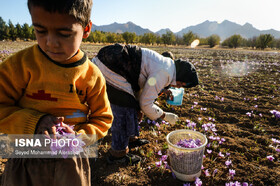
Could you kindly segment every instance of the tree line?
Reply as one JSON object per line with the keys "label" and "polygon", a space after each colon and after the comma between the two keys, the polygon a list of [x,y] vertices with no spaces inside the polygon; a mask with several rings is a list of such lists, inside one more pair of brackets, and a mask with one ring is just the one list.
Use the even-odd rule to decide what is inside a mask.
{"label": "tree line", "polygon": [[[246,47],[264,49],[268,47],[271,48],[276,48],[280,49],[280,39],[276,39],[270,34],[262,34],[257,37],[250,38],[248,39],[244,38],[240,35],[233,35],[221,42],[221,38],[217,35],[212,35],[206,38],[200,37],[196,34],[191,31],[185,34],[181,37],[176,35],[172,32],[168,31],[164,34],[160,35],[153,33],[145,33],[142,35],[136,35],[136,33],[127,32],[121,33],[116,33],[99,31],[95,31],[90,33],[89,38],[82,40],[86,42],[103,43],[140,43],[152,45],[158,45],[162,44],[167,45],[183,45],[190,46],[193,41],[197,39],[200,41],[199,45],[207,45],[211,48],[217,45],[220,45],[231,48]],[[36,39],[33,26],[30,26],[26,23],[22,25],[18,23],[15,25],[9,20],[7,24],[0,16],[0,40],[12,40],[14,41],[18,39],[23,40],[34,40]]]}

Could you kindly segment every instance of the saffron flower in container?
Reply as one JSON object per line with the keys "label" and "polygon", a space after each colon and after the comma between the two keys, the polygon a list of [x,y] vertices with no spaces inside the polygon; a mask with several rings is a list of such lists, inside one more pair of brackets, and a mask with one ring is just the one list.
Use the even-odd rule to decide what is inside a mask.
{"label": "saffron flower in container", "polygon": [[201,167],[203,162],[203,158],[205,147],[208,141],[205,135],[199,132],[185,129],[180,129],[182,130],[177,130],[172,132],[168,134],[166,138],[168,143],[168,154],[170,161],[170,166],[172,171],[176,176],[179,179],[183,181],[195,181],[196,177],[198,178],[201,174]]}

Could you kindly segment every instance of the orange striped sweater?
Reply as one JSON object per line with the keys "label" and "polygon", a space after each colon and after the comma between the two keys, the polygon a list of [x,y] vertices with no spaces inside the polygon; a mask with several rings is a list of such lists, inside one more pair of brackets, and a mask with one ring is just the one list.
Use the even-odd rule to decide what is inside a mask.
{"label": "orange striped sweater", "polygon": [[8,58],[0,64],[0,132],[8,134],[33,134],[38,121],[44,114],[51,114],[55,116],[64,116],[64,122],[71,125],[75,125],[74,129],[77,133],[88,134],[94,134],[98,135],[98,139],[105,136],[112,123],[113,117],[109,102],[107,97],[105,80],[100,71],[86,56],[81,50],[73,57],[69,60],[62,63],[58,63],[48,58],[40,49],[37,44],[15,54]]}

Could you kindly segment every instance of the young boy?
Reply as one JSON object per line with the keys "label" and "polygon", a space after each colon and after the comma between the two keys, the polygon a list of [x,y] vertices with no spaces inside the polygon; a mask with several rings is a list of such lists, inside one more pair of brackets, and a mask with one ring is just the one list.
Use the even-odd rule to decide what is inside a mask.
{"label": "young boy", "polygon": [[[17,53],[1,63],[0,68],[0,132],[8,134],[36,134],[53,135],[56,131],[56,124],[62,122],[74,126],[74,130],[67,126],[63,125],[68,133],[76,133],[87,137],[87,143],[90,144],[99,139],[105,136],[111,125],[113,117],[106,91],[106,87],[105,80],[98,68],[89,60],[84,52],[79,49],[83,38],[87,38],[90,33],[92,24],[90,20],[92,0],[28,0],[28,5],[35,31],[38,44]],[[17,159],[10,159],[5,167],[5,171],[2,178],[2,185],[17,186],[44,185],[48,186],[53,185],[90,185],[90,174],[89,162],[87,158],[74,157],[65,159],[58,158],[48,159],[33,158]]]}
{"label": "young boy", "polygon": [[[174,61],[170,58],[164,57],[156,52],[146,48],[141,48],[137,46],[116,44],[104,47],[99,51],[96,57],[92,60],[100,69],[106,79],[108,96],[110,101],[112,110],[114,115],[114,119],[111,130],[112,132],[112,143],[107,160],[109,163],[124,162],[138,163],[141,159],[139,156],[128,153],[130,147],[140,146],[150,142],[146,140],[133,137],[139,135],[139,131],[138,127],[137,114],[141,111],[152,120],[160,118],[166,120],[173,125],[178,119],[178,115],[168,112],[164,112],[161,108],[153,103],[163,89],[170,86],[179,87],[184,87],[189,88],[198,85],[198,78],[194,65],[186,61]],[[128,142],[131,137],[135,141]]]}

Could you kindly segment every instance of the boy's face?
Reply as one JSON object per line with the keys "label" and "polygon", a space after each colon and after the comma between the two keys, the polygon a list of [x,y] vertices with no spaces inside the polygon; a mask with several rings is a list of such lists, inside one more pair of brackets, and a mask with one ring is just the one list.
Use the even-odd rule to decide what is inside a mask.
{"label": "boy's face", "polygon": [[73,17],[66,14],[54,13],[47,12],[43,8],[39,7],[33,6],[30,11],[33,25],[35,30],[35,34],[37,39],[38,44],[43,51],[53,60],[58,62],[62,62],[71,58],[78,50],[82,41],[82,38],[85,38],[90,34],[91,24],[90,22],[89,27],[85,27],[89,30],[85,30],[79,22]]}

